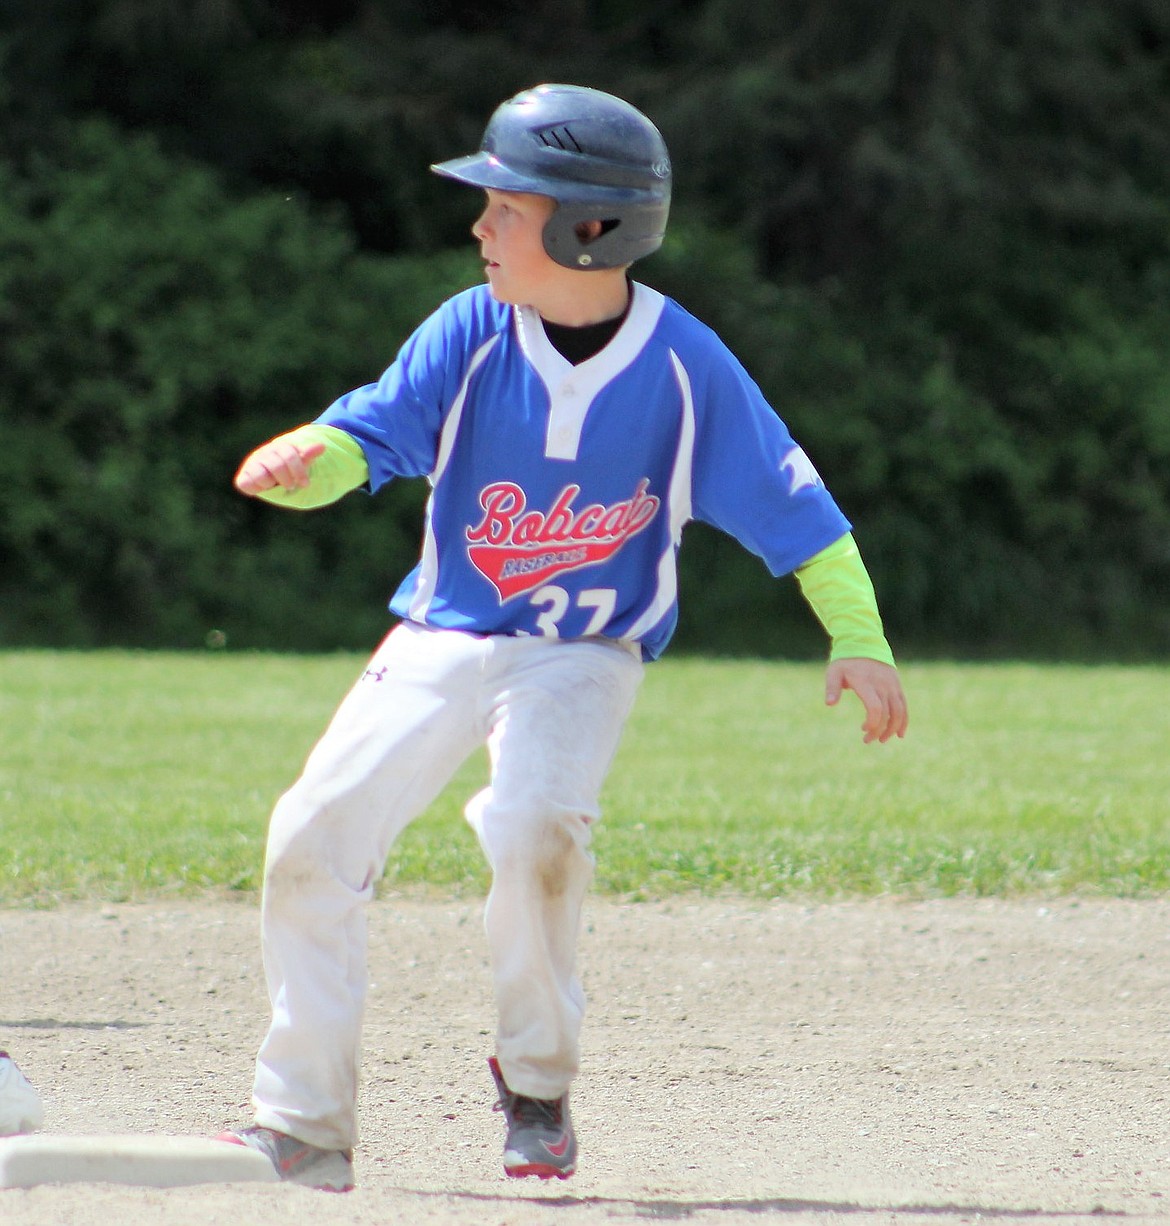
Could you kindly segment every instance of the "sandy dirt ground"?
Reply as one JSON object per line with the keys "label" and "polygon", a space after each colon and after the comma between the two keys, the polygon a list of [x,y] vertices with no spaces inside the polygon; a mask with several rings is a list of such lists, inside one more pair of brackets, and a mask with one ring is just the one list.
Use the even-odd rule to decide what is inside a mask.
{"label": "sandy dirt ground", "polygon": [[[1170,901],[995,901],[763,903],[682,899],[653,905],[590,901],[580,963],[589,997],[583,1068],[572,1099],[582,1152],[578,1174],[568,1182],[506,1181],[499,1168],[502,1128],[487,1070],[493,1020],[478,903],[386,898],[371,907],[371,977],[355,1192],[339,1196],[276,1184],[157,1189],[91,1184],[0,1190],[3,1226],[267,1226],[406,1223],[583,1226],[652,1220],[726,1226],[818,1222],[1076,1222],[1093,1218],[1161,1222],[1170,1216]],[[0,910],[0,1036],[44,1094],[47,1133],[207,1135],[246,1120],[252,1061],[266,1022],[254,903],[209,901],[46,911]]]}

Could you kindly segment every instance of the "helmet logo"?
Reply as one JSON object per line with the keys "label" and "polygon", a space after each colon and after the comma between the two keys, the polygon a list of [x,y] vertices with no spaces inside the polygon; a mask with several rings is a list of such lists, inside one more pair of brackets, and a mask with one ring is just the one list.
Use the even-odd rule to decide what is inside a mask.
{"label": "helmet logo", "polygon": [[579,153],[583,152],[582,147],[575,138],[567,125],[563,124],[557,124],[534,132],[535,137],[547,147],[560,149],[566,151]]}

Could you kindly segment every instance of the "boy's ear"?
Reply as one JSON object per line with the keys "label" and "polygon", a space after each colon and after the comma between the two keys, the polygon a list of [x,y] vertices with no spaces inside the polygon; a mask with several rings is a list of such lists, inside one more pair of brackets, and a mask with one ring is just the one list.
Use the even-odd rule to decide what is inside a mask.
{"label": "boy's ear", "polygon": [[604,233],[604,223],[600,220],[592,220],[575,223],[574,231],[582,245],[586,245],[594,241]]}

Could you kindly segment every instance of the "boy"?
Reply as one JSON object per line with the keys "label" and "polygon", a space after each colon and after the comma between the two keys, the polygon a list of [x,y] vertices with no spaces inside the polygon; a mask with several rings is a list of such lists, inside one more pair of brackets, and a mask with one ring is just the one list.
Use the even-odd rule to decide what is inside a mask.
{"label": "boy", "polygon": [[241,492],[300,509],[324,505],[361,486],[373,493],[393,477],[426,476],[431,486],[421,560],[390,602],[402,623],[390,632],[271,816],[262,905],[262,937],[273,1016],[256,1065],[253,1126],[220,1137],[265,1151],[285,1178],[318,1187],[351,1188],[361,1020],[366,980],[364,910],[394,839],[432,800],[475,747],[488,743],[492,781],[465,810],[493,873],[485,917],[498,1019],[495,1054],[489,1061],[506,1124],[504,1167],[508,1176],[569,1177],[578,1153],[568,1105],[584,1001],[573,967],[579,917],[593,862],[588,849],[600,790],[647,660],[662,653],[677,621],[675,554],[687,519],[701,518],[733,534],[780,575],[793,570],[833,640],[825,701],[853,688],[865,706],[865,742],[903,736],[908,713],[868,580],[846,522],[808,460],[738,363],[710,331],[662,295],[628,279],[628,266],[661,244],[670,201],[670,165],[663,139],[644,115],[615,97],[580,87],[546,85],[522,93],[496,109],[477,154],[433,166],[437,174],[484,189],[487,203],[472,229],[486,264],[486,283],[450,299],[412,335],[380,381],[344,395],[316,420],[253,451],[235,477]]}

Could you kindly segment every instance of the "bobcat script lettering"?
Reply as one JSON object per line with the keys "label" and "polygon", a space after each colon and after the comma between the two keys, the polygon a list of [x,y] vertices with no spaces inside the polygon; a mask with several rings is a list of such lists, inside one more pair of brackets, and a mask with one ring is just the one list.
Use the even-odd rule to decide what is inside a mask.
{"label": "bobcat script lettering", "polygon": [[556,575],[604,561],[619,551],[628,540],[651,524],[660,507],[660,498],[648,493],[649,480],[642,478],[631,497],[609,505],[591,504],[579,510],[573,505],[581,490],[575,483],[564,486],[547,512],[529,510],[523,488],[509,481],[487,485],[478,496],[483,515],[478,524],[466,530],[469,557],[476,569],[495,586],[501,603],[538,587]]}

